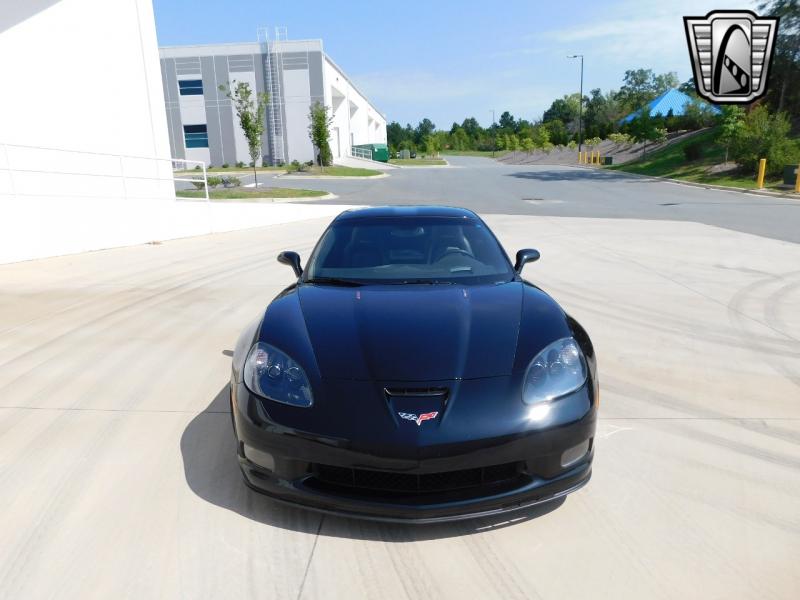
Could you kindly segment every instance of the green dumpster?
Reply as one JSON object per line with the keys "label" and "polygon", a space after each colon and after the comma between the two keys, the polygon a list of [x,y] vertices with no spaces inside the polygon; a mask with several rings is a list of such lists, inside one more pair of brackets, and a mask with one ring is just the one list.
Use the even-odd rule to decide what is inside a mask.
{"label": "green dumpster", "polygon": [[798,165],[786,165],[783,170],[783,178],[784,184],[793,185],[795,184],[798,172]]}
{"label": "green dumpster", "polygon": [[611,156],[606,156],[604,157],[603,158],[603,165],[612,165],[613,163],[613,157]]}
{"label": "green dumpster", "polygon": [[388,162],[389,158],[389,150],[387,144],[377,143],[372,143],[366,144],[355,145],[352,147],[367,150],[371,153],[371,159],[377,161],[384,162]]}

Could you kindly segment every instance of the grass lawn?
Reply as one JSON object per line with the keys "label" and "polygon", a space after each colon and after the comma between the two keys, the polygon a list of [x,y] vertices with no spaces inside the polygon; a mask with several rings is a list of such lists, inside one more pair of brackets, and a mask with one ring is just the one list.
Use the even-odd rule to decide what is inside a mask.
{"label": "grass lawn", "polygon": [[340,177],[367,177],[381,175],[381,171],[363,168],[357,168],[334,165],[322,168],[315,166],[306,171],[300,172],[290,172],[291,175],[304,176],[317,176]]}
{"label": "grass lawn", "polygon": [[[441,151],[441,155],[463,156],[484,157],[492,158],[493,151],[464,151],[448,150]],[[498,158],[506,154],[508,152],[500,150],[496,150],[493,157]]]}
{"label": "grass lawn", "polygon": [[[217,166],[213,166],[207,173],[216,174],[242,174],[253,173],[253,167],[248,167],[240,168],[234,167],[224,168]],[[263,167],[257,167],[257,172],[281,172],[286,171],[286,167],[268,166]],[[202,175],[202,171],[197,169],[188,169],[186,170],[178,170],[174,171],[174,175],[186,175],[191,174]]]}
{"label": "grass lawn", "polygon": [[441,166],[449,164],[443,159],[424,158],[422,159],[390,159],[388,163],[402,166]]}
{"label": "grass lawn", "polygon": [[[724,162],[724,148],[714,143],[715,131],[709,131],[691,137],[629,163],[605,168],[646,175],[667,177],[696,183],[752,189],[756,189],[756,179],[754,175],[732,171],[720,173],[708,173],[709,167]],[[688,162],[685,157],[684,149],[688,144],[696,142],[704,144],[703,154],[699,160]],[[782,183],[781,178],[766,181],[765,187],[773,188]]]}
{"label": "grass lawn", "polygon": [[[304,198],[325,196],[327,192],[317,190],[282,188],[269,187],[268,188],[248,189],[240,188],[218,189],[213,189],[209,190],[210,199],[215,200],[254,200],[266,198]],[[184,198],[205,198],[205,193],[201,190],[176,190],[176,196]]]}

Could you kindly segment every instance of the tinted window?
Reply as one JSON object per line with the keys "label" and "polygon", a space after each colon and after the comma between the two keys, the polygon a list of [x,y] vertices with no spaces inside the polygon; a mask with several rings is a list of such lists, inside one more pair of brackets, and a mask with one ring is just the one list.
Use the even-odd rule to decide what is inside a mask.
{"label": "tinted window", "polygon": [[186,148],[208,147],[208,142],[207,125],[203,124],[201,125],[184,125],[184,135]]}
{"label": "tinted window", "polygon": [[179,91],[180,95],[202,95],[203,91],[202,80],[183,80],[178,82],[179,86]]}
{"label": "tinted window", "polygon": [[493,236],[481,222],[460,218],[420,217],[341,220],[335,223],[326,231],[310,259],[304,279],[336,278],[370,282],[397,283],[410,280],[429,280],[464,283],[488,283],[513,279],[513,272],[508,261]]}

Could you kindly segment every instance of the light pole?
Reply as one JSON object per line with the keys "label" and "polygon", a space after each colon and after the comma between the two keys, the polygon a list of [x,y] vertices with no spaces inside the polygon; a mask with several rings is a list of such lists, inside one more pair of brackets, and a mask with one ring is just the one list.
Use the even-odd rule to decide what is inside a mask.
{"label": "light pole", "polygon": [[581,53],[581,55],[574,55],[566,57],[568,58],[580,58],[581,63],[580,80],[580,86],[579,109],[579,136],[578,149],[580,154],[582,147],[582,113],[583,91],[583,67],[584,57]]}
{"label": "light pole", "polygon": [[[495,157],[496,139],[496,131],[493,130],[492,135],[493,133],[493,144],[492,155],[493,159]],[[492,116],[492,128],[494,128],[495,120],[495,110],[493,109],[491,110]]]}

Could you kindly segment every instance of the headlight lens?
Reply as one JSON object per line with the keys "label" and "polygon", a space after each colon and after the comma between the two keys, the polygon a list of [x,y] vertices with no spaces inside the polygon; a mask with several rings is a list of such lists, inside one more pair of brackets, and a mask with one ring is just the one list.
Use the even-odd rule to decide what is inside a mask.
{"label": "headlight lens", "polygon": [[258,342],[251,349],[245,362],[243,373],[244,383],[254,393],[273,401],[300,407],[310,407],[313,403],[310,383],[305,373],[299,364],[282,351],[268,344]]}
{"label": "headlight lens", "polygon": [[576,341],[571,337],[557,340],[546,347],[536,356],[529,366],[525,376],[523,388],[523,401],[529,404],[540,402],[546,402],[568,394],[580,388],[586,381],[588,371],[585,358]]}

